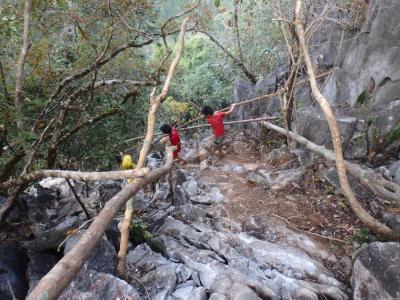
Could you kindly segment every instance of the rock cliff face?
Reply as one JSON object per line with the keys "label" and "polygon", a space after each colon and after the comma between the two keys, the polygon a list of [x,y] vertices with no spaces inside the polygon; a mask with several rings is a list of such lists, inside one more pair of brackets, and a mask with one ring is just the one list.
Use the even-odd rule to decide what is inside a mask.
{"label": "rock cliff face", "polygon": [[[396,0],[375,0],[366,5],[358,13],[357,20],[354,20],[355,16],[343,10],[329,10],[311,39],[310,50],[316,68],[319,73],[330,69],[330,74],[319,82],[321,90],[333,107],[342,136],[346,157],[350,159],[366,159],[368,153],[395,155],[400,146],[400,56],[398,55],[400,47],[400,26],[397,13],[400,9],[400,2]],[[302,85],[295,90],[295,111],[292,128],[315,143],[332,148],[329,130],[318,104],[313,101],[308,85]],[[236,82],[234,89],[234,103],[275,91],[281,79],[285,77],[286,67],[281,67],[258,82],[254,86],[247,82]],[[237,116],[244,119],[262,115],[270,115],[281,114],[280,98],[276,97],[266,101],[262,100],[240,108]],[[316,19],[324,8],[322,4],[313,4],[311,18]]]}

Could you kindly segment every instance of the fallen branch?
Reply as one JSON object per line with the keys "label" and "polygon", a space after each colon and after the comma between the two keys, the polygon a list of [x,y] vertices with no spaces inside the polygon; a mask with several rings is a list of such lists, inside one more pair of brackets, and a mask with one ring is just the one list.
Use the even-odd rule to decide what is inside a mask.
{"label": "fallen branch", "polygon": [[73,279],[102,237],[106,229],[121,209],[128,199],[132,198],[137,192],[145,186],[157,180],[169,172],[173,163],[173,151],[176,147],[167,147],[167,152],[165,165],[152,171],[145,176],[136,180],[133,184],[128,185],[121,191],[107,202],[102,210],[76,244],[39,282],[31,293],[27,297],[28,300],[32,300],[41,299],[41,300],[56,299]]}
{"label": "fallen branch", "polygon": [[276,214],[272,214],[273,216],[278,218],[282,220],[289,226],[293,229],[299,232],[300,232],[311,235],[316,236],[320,238],[327,239],[333,241],[339,242],[342,243],[347,244],[349,243],[343,240],[331,237],[325,236],[315,233],[309,231],[305,231],[300,229],[295,226],[290,222],[286,219]]}
{"label": "fallen branch", "polygon": [[[381,176],[376,175],[372,169],[364,169],[359,165],[355,163],[344,161],[346,169],[356,178],[358,179],[363,186],[370,190],[375,194],[380,197],[395,204],[400,205],[400,185],[385,179]],[[267,122],[262,122],[262,125],[272,130],[274,130],[282,134],[287,135],[294,140],[303,145],[308,149],[322,156],[330,161],[335,161],[335,156],[333,152],[326,148],[313,143],[305,138],[290,131],[287,132],[286,130],[271,123]]]}
{"label": "fallen branch", "polygon": [[83,172],[77,171],[55,170],[41,170],[9,180],[5,182],[0,183],[0,188],[1,190],[28,183],[34,180],[48,177],[65,178],[84,181],[90,181],[110,179],[119,180],[117,179],[132,178],[137,178],[145,176],[148,172],[148,168],[144,168],[139,170],[114,171],[102,172]]}
{"label": "fallen branch", "polygon": [[61,248],[65,243],[65,242],[73,236],[75,235],[90,222],[94,220],[94,218],[90,219],[89,219],[86,221],[79,227],[75,230],[75,229],[70,233],[67,236],[59,245],[57,249],[57,252],[60,252]]}

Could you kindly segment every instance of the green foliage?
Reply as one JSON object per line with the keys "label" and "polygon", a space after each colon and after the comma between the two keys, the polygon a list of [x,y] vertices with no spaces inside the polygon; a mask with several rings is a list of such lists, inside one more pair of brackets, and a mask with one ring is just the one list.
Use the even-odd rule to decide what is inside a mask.
{"label": "green foliage", "polygon": [[392,144],[394,142],[398,139],[400,138],[400,122],[398,125],[393,128],[392,129],[389,133],[385,138],[385,144],[388,145]]}
{"label": "green foliage", "polygon": [[129,228],[130,239],[134,245],[137,245],[148,241],[152,239],[153,238],[152,234],[148,231],[147,230],[147,226],[142,222],[138,222],[140,221],[133,220],[131,225]]}
{"label": "green foliage", "polygon": [[[101,1],[88,0],[65,1],[38,0],[33,4],[30,34],[31,45],[25,66],[22,100],[22,111],[15,111],[13,101],[0,101],[0,124],[7,133],[7,142],[28,151],[50,121],[58,116],[63,102],[78,89],[90,86],[93,79],[93,72],[68,84],[47,108],[48,101],[62,80],[94,64],[97,56],[103,52],[108,41],[110,21],[108,7]],[[70,137],[66,142],[59,145],[58,158],[65,166],[68,162],[83,170],[108,170],[115,167],[114,154],[131,146],[120,141],[144,134],[149,106],[149,97],[152,87],[140,88],[137,96],[123,102],[124,97],[131,88],[127,86],[115,86],[96,89],[93,97],[88,93],[84,93],[72,104],[83,110],[68,110],[66,119],[61,128],[61,135],[99,114],[114,108],[121,108],[121,112],[82,129]],[[158,123],[168,122],[178,125],[196,116],[203,105],[208,104],[218,109],[229,105],[234,81],[243,77],[242,71],[206,37],[191,31],[186,36],[185,49],[166,102],[161,107]],[[248,0],[239,3],[239,28],[245,61],[251,71],[260,78],[276,65],[282,63],[286,52],[278,23],[272,21],[274,9],[269,0],[252,1]],[[156,39],[161,25],[169,18],[183,11],[198,1],[193,0],[159,1],[140,0],[136,1],[121,0],[112,3],[114,30],[106,55],[130,41],[142,42],[146,37],[135,35],[140,31]],[[153,44],[143,48],[133,48],[125,51],[97,70],[97,81],[104,79],[121,79],[142,80],[151,79],[166,54],[160,38]],[[16,66],[21,49],[23,25],[23,1],[4,0],[0,8],[0,52],[1,62],[5,75],[4,82],[11,99],[15,88]],[[194,20],[203,23],[218,40],[237,56],[237,51],[232,24],[232,1],[205,1],[194,13]],[[44,137],[34,169],[44,167],[47,153],[54,130],[54,125]],[[181,18],[169,23],[167,31],[179,29]],[[173,55],[164,63],[160,82],[162,83]],[[2,153],[0,164],[12,157],[12,152],[8,150]],[[36,124],[37,117],[46,106],[45,118],[40,124]],[[24,128],[20,131],[16,130],[16,119],[23,120]],[[176,41],[176,34],[167,38],[172,49]],[[0,86],[0,99],[6,98],[2,80]],[[17,164],[15,175],[26,160]],[[38,130],[33,134],[34,123]],[[121,17],[125,18],[120,22],[116,21]]]}
{"label": "green foliage", "polygon": [[369,118],[368,116],[367,123],[368,128],[369,127],[373,124],[374,120],[374,118],[370,116]]}
{"label": "green foliage", "polygon": [[356,230],[355,229],[354,236],[354,240],[358,242],[361,245],[369,242],[369,229],[367,228],[361,228]]}
{"label": "green foliage", "polygon": [[369,96],[369,92],[366,90],[365,90],[357,97],[356,102],[356,104],[361,105],[363,105],[365,103]]}

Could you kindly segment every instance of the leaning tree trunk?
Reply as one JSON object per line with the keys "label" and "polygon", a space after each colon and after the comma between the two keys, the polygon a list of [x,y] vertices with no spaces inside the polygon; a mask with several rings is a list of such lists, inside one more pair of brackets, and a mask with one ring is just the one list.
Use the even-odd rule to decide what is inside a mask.
{"label": "leaning tree trunk", "polygon": [[[167,77],[162,90],[158,96],[155,95],[156,89],[155,87],[150,97],[150,109],[148,114],[147,129],[146,134],[137,164],[137,168],[141,168],[144,166],[146,158],[150,148],[154,133],[157,112],[160,105],[164,100],[168,92],[176,68],[179,63],[182,53],[184,45],[184,39],[188,17],[182,22],[178,43],[178,48],[175,57],[170,66]],[[117,274],[122,278],[126,278],[126,255],[128,246],[129,234],[129,226],[131,225],[133,212],[133,199],[130,199],[127,203],[123,222],[121,226],[121,235],[120,248],[118,254]]]}
{"label": "leaning tree trunk", "polygon": [[303,52],[309,78],[312,93],[320,105],[325,115],[331,132],[334,150],[336,164],[338,172],[340,184],[350,206],[359,219],[370,229],[375,232],[386,238],[393,239],[397,237],[397,235],[390,228],[373,218],[360,204],[356,198],[352,190],[347,177],[343,155],[340,135],[337,124],[330,106],[327,100],[321,93],[317,85],[316,79],[313,66],[306,43],[304,30],[302,22],[300,19],[300,13],[302,1],[301,0],[297,0],[295,8],[295,24],[302,52]]}

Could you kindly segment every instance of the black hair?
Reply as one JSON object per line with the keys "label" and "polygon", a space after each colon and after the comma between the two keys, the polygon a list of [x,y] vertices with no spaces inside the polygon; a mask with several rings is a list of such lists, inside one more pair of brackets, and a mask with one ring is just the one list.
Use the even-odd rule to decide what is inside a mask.
{"label": "black hair", "polygon": [[115,158],[118,164],[121,164],[122,163],[122,159],[121,155],[115,155]]}
{"label": "black hair", "polygon": [[212,107],[207,105],[205,106],[204,106],[201,112],[203,115],[208,116],[213,115],[214,113],[214,111]]}
{"label": "black hair", "polygon": [[172,131],[172,127],[168,124],[163,124],[160,128],[161,131],[165,134],[170,134]]}

